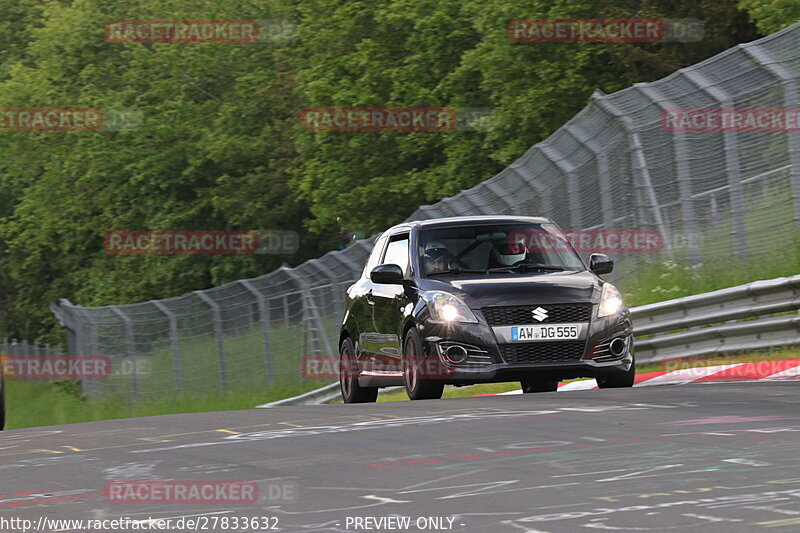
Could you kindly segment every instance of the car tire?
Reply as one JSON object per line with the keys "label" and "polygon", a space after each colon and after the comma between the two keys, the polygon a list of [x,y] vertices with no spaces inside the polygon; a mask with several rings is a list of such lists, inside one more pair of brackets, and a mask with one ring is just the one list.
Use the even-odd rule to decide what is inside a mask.
{"label": "car tire", "polygon": [[339,371],[340,379],[340,386],[343,402],[344,404],[361,403],[371,403],[377,401],[378,391],[378,387],[363,387],[359,385],[358,378],[358,366],[355,354],[355,349],[350,338],[346,338],[342,343],[340,349],[340,367]]}
{"label": "car tire", "polygon": [[403,378],[407,394],[410,400],[436,399],[440,399],[443,393],[444,385],[442,380],[433,379],[420,377],[420,364],[424,358],[421,339],[417,330],[413,328],[407,332],[404,342],[403,359]]}
{"label": "car tire", "polygon": [[527,380],[521,380],[522,393],[526,394],[531,393],[550,392],[557,391],[559,382],[558,380],[536,380],[531,379]]}
{"label": "car tire", "polygon": [[598,376],[596,380],[599,389],[614,388],[626,388],[634,386],[636,372],[635,365],[635,360],[631,365],[630,369],[626,372],[619,372],[603,376]]}

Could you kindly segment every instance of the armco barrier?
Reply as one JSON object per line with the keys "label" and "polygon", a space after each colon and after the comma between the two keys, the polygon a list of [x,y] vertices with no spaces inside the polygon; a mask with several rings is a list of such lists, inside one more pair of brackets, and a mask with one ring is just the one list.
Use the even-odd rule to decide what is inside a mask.
{"label": "armco barrier", "polygon": [[743,285],[687,297],[636,307],[631,310],[634,324],[636,355],[639,362],[661,361],[684,357],[709,355],[800,344],[800,285],[800,275],[755,282]]}
{"label": "armco barrier", "polygon": [[[636,359],[638,363],[666,361],[679,358],[704,356],[800,344],[800,275],[761,281],[696,295],[630,308],[634,324]],[[338,384],[334,383],[303,395],[260,406],[265,407],[323,404],[339,396]],[[777,313],[786,316],[772,316]]]}

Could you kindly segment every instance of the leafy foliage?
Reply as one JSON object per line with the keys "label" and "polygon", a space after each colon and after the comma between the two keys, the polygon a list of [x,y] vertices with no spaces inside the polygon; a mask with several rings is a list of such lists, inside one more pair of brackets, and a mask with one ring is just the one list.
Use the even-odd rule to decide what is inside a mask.
{"label": "leafy foliage", "polygon": [[800,3],[795,0],[741,0],[738,5],[739,8],[748,12],[750,17],[755,23],[758,29],[765,34],[771,33],[800,21]]}

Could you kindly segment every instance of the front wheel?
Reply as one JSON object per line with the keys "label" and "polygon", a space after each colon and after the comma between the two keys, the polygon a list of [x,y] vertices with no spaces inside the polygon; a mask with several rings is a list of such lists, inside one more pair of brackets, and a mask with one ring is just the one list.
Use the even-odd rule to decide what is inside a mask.
{"label": "front wheel", "polygon": [[631,365],[630,369],[626,372],[621,372],[599,377],[595,378],[599,389],[612,388],[626,388],[634,386],[636,372],[635,365],[635,360]]}
{"label": "front wheel", "polygon": [[528,380],[522,380],[521,383],[522,390],[525,394],[529,393],[550,392],[557,391],[559,380]]}
{"label": "front wheel", "polygon": [[347,338],[342,343],[340,350],[340,367],[339,372],[341,393],[344,404],[359,403],[370,403],[376,401],[378,394],[378,387],[363,387],[358,384],[358,367],[355,355],[355,350],[351,339]]}
{"label": "front wheel", "polygon": [[422,377],[421,365],[424,364],[424,359],[421,340],[418,331],[412,328],[407,334],[404,342],[403,359],[403,376],[405,386],[409,399],[413,400],[432,399],[440,399],[443,393],[444,384],[441,380],[426,378]]}

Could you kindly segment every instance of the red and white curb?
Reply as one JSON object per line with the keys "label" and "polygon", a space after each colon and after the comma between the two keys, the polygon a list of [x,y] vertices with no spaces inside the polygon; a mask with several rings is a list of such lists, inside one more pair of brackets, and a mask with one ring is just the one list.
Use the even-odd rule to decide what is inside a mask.
{"label": "red and white curb", "polygon": [[[800,380],[800,360],[789,360],[787,361],[765,361],[754,363],[743,363],[687,368],[671,371],[667,370],[636,375],[634,387],[640,387],[660,385],[680,385],[690,383],[728,381],[767,381]],[[598,388],[594,379],[588,379],[559,384],[558,391],[592,390]],[[521,389],[498,394],[503,395],[523,394]],[[476,396],[487,396],[495,394],[482,394]]]}

